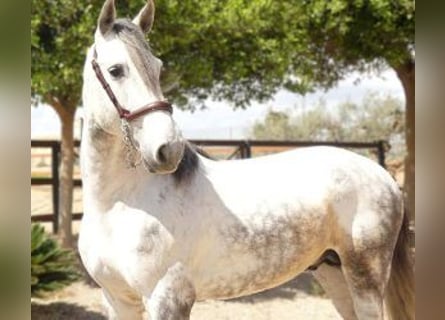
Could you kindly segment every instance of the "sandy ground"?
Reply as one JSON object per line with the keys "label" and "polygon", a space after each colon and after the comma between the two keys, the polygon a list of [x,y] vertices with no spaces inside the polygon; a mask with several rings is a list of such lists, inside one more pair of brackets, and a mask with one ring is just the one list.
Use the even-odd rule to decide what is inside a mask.
{"label": "sandy ground", "polygon": [[[191,320],[230,320],[234,319],[241,320],[253,319],[258,320],[267,320],[278,319],[282,320],[307,319],[333,320],[342,319],[337,313],[330,300],[322,296],[309,294],[314,291],[310,275],[305,274],[279,287],[251,296],[225,301],[211,301],[197,302],[192,309]],[[101,294],[99,289],[93,285],[82,281],[74,284],[44,299],[32,299],[32,319],[39,320],[73,320],[77,319],[88,320],[102,320],[106,318],[101,302]]]}

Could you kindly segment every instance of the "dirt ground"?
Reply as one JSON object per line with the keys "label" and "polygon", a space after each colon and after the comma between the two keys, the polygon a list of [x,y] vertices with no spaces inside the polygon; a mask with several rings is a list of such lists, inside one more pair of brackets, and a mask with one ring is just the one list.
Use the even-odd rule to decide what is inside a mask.
{"label": "dirt ground", "polygon": [[[307,319],[334,320],[341,319],[330,300],[319,294],[313,294],[318,292],[317,286],[314,287],[310,274],[302,274],[301,276],[279,287],[254,295],[227,301],[211,301],[197,302],[192,309],[191,320],[247,320],[251,319],[258,320],[268,320],[277,319],[282,320]],[[43,299],[32,299],[31,311],[33,320],[103,320],[107,318],[102,307],[100,290],[94,284],[81,281],[75,283],[68,287]]]}

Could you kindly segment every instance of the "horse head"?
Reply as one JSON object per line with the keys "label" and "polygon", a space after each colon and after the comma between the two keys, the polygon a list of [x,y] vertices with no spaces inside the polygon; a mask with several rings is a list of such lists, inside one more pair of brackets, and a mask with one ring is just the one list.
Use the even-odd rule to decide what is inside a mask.
{"label": "horse head", "polygon": [[122,141],[130,142],[131,146],[138,152],[144,165],[151,173],[170,173],[175,171],[183,156],[185,141],[172,117],[172,109],[170,104],[166,102],[161,90],[159,78],[162,65],[161,60],[154,56],[145,39],[144,35],[150,31],[154,20],[154,5],[152,0],[148,0],[146,4],[132,21],[128,19],[117,19],[114,0],[107,0],[103,6],[97,24],[93,45],[89,50],[84,69],[84,76],[83,99],[85,107],[85,115],[90,127],[93,122],[94,127]]}

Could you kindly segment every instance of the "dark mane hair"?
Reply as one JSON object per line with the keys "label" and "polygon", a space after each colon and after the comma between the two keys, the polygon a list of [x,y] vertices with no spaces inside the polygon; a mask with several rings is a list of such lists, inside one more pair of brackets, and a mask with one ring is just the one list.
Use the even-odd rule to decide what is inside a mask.
{"label": "dark mane hair", "polygon": [[186,142],[184,154],[179,164],[177,170],[173,174],[174,179],[177,184],[181,184],[186,182],[190,182],[196,172],[199,168],[199,161],[198,154],[196,150],[195,146],[194,146],[188,142]]}

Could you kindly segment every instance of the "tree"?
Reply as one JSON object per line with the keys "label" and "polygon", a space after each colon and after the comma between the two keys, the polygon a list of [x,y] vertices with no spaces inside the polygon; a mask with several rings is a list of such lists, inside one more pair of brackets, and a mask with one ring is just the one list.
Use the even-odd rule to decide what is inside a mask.
{"label": "tree", "polygon": [[367,142],[381,140],[386,140],[390,143],[389,157],[399,158],[405,154],[406,150],[403,137],[404,129],[404,114],[401,101],[389,95],[384,96],[369,92],[360,103],[346,102],[339,104],[332,112],[327,111],[324,102],[320,103],[300,112],[269,111],[263,120],[257,121],[250,130],[252,138],[259,139],[333,141],[354,141]]}
{"label": "tree", "polygon": [[[163,77],[165,81],[169,97],[173,98],[175,102],[187,108],[205,107],[206,99],[210,97],[216,100],[229,100],[237,107],[246,107],[253,100],[264,101],[270,98],[283,84],[288,75],[288,67],[295,50],[301,50],[306,44],[295,40],[299,38],[292,36],[299,31],[292,27],[296,10],[286,11],[282,3],[263,0],[249,1],[227,0],[223,1],[157,1],[157,22],[154,32],[150,37],[154,48],[166,65]],[[166,36],[171,37],[170,41],[162,40]]]}

